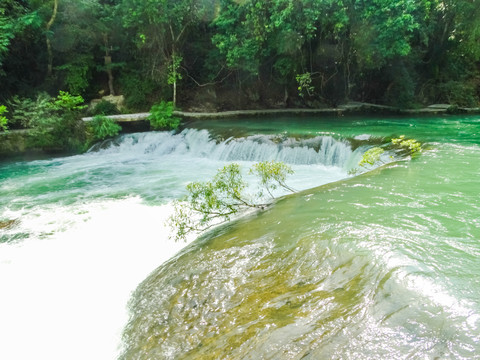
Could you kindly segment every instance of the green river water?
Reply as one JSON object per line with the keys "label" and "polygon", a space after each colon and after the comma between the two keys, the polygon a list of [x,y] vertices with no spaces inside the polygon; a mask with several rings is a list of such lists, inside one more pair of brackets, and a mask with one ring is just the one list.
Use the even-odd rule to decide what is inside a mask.
{"label": "green river water", "polygon": [[[0,164],[0,221],[16,219],[15,224],[0,230],[0,336],[10,344],[0,349],[0,358],[27,359],[31,353],[17,349],[24,344],[36,344],[36,358],[205,359],[480,359],[480,116],[415,118],[283,118],[199,121],[189,123],[181,134],[151,133],[125,135],[102,148],[80,156]],[[269,158],[285,161],[296,171],[289,183],[300,192],[281,197],[267,211],[251,214],[206,233],[175,254],[184,244],[167,250],[167,231],[162,222],[171,210],[169,203],[183,194],[186,182],[207,179],[222,165],[233,160],[245,166]],[[414,159],[396,157],[387,164],[355,176],[347,175],[366,149],[401,134],[423,142],[423,153]]]}

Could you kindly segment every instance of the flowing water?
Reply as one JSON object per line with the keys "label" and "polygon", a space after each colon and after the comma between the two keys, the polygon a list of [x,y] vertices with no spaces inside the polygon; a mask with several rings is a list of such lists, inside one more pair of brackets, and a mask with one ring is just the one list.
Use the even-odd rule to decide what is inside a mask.
{"label": "flowing water", "polygon": [[[0,231],[0,359],[112,359],[118,356],[124,359],[454,359],[480,358],[480,200],[480,120],[477,116],[415,119],[381,118],[349,118],[327,119],[301,118],[253,119],[193,122],[181,134],[145,133],[127,135],[81,156],[0,165],[0,222],[12,221]],[[170,202],[183,195],[186,182],[211,178],[216,169],[233,160],[246,168],[258,160],[285,160],[295,171],[288,184],[301,192],[281,198],[269,210],[249,215],[202,236],[172,257],[183,245],[170,242],[163,222],[171,211]],[[422,155],[411,160],[400,159],[352,178],[348,173],[369,146],[403,134],[425,142]],[[125,307],[129,298],[129,317]]]}

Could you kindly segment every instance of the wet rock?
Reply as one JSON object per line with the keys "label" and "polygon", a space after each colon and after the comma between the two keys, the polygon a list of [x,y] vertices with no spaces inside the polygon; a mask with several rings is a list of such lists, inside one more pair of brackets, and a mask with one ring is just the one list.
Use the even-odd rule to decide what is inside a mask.
{"label": "wet rock", "polygon": [[19,221],[16,219],[12,219],[14,220],[0,220],[0,229],[7,229],[11,228],[17,224],[18,224]]}

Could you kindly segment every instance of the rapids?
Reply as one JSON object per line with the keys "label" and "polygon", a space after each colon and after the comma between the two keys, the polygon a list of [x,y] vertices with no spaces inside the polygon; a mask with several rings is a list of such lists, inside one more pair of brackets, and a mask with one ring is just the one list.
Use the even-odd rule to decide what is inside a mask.
{"label": "rapids", "polygon": [[0,359],[22,359],[37,358],[64,359],[67,353],[69,359],[116,359],[119,350],[122,327],[127,323],[126,306],[130,293],[153,270],[185,245],[168,240],[169,231],[163,224],[171,212],[170,201],[182,196],[187,182],[210,178],[218,168],[233,160],[247,167],[257,161],[279,159],[289,162],[297,172],[290,184],[299,190],[344,178],[348,166],[360,155],[352,150],[348,142],[336,140],[328,136],[319,136],[303,141],[282,136],[260,135],[224,140],[214,139],[207,130],[186,130],[177,135],[167,132],[142,133],[125,135],[83,155],[26,162],[5,163],[0,165],[0,220],[15,220],[12,226],[0,229],[0,319]]}
{"label": "rapids", "polygon": [[[80,156],[0,164],[0,221],[17,220],[10,226],[0,230],[0,359],[46,358],[51,359],[181,359],[259,359],[476,358],[480,352],[480,261],[480,232],[478,191],[480,183],[480,121],[476,116],[414,119],[387,118],[295,119],[288,118],[193,122],[179,134],[159,132],[124,135]],[[186,182],[209,179],[219,167],[233,160],[246,168],[258,160],[285,160],[295,171],[288,184],[301,192],[280,198],[271,209],[244,217],[207,233],[189,245],[170,242],[163,222],[171,210],[169,203],[183,195]],[[423,155],[411,160],[401,159],[354,177],[347,175],[368,147],[402,134],[425,142]]]}

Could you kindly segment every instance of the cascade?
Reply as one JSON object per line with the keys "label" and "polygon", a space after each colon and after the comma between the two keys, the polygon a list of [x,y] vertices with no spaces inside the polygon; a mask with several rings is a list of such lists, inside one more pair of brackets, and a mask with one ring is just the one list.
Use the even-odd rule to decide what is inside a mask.
{"label": "cascade", "polygon": [[107,153],[112,152],[124,152],[134,154],[150,154],[158,156],[169,155],[176,155],[215,159],[221,161],[244,161],[255,162],[275,160],[284,162],[293,165],[309,165],[320,164],[330,166],[345,167],[354,153],[349,143],[344,140],[338,140],[330,136],[317,136],[312,138],[298,139],[281,136],[265,135],[257,135],[239,138],[229,138],[225,140],[214,140],[208,131],[204,130],[187,129],[178,134],[166,132],[133,134],[124,136],[115,142],[111,142],[109,147],[100,151]]}
{"label": "cascade", "polygon": [[[7,225],[0,229],[0,358],[13,360],[36,358],[61,359],[113,359],[119,356],[122,330],[124,334],[124,357],[129,360],[146,351],[151,358],[174,358],[187,353],[197,359],[217,353],[234,358],[333,358],[474,358],[480,351],[480,288],[477,283],[480,230],[478,215],[479,162],[479,118],[375,119],[344,119],[282,119],[229,122],[204,120],[180,133],[159,132],[127,134],[92,148],[88,154],[35,161],[0,163],[0,223]],[[171,212],[171,201],[182,197],[187,182],[209,180],[217,169],[234,160],[245,169],[262,160],[283,160],[295,170],[287,185],[304,192],[279,199],[270,209],[233,222],[183,248],[186,244],[169,242],[164,222]],[[347,174],[370,145],[401,134],[420,140],[425,146],[421,155],[411,161],[399,161],[353,178]],[[128,324],[127,303],[132,321]]]}

